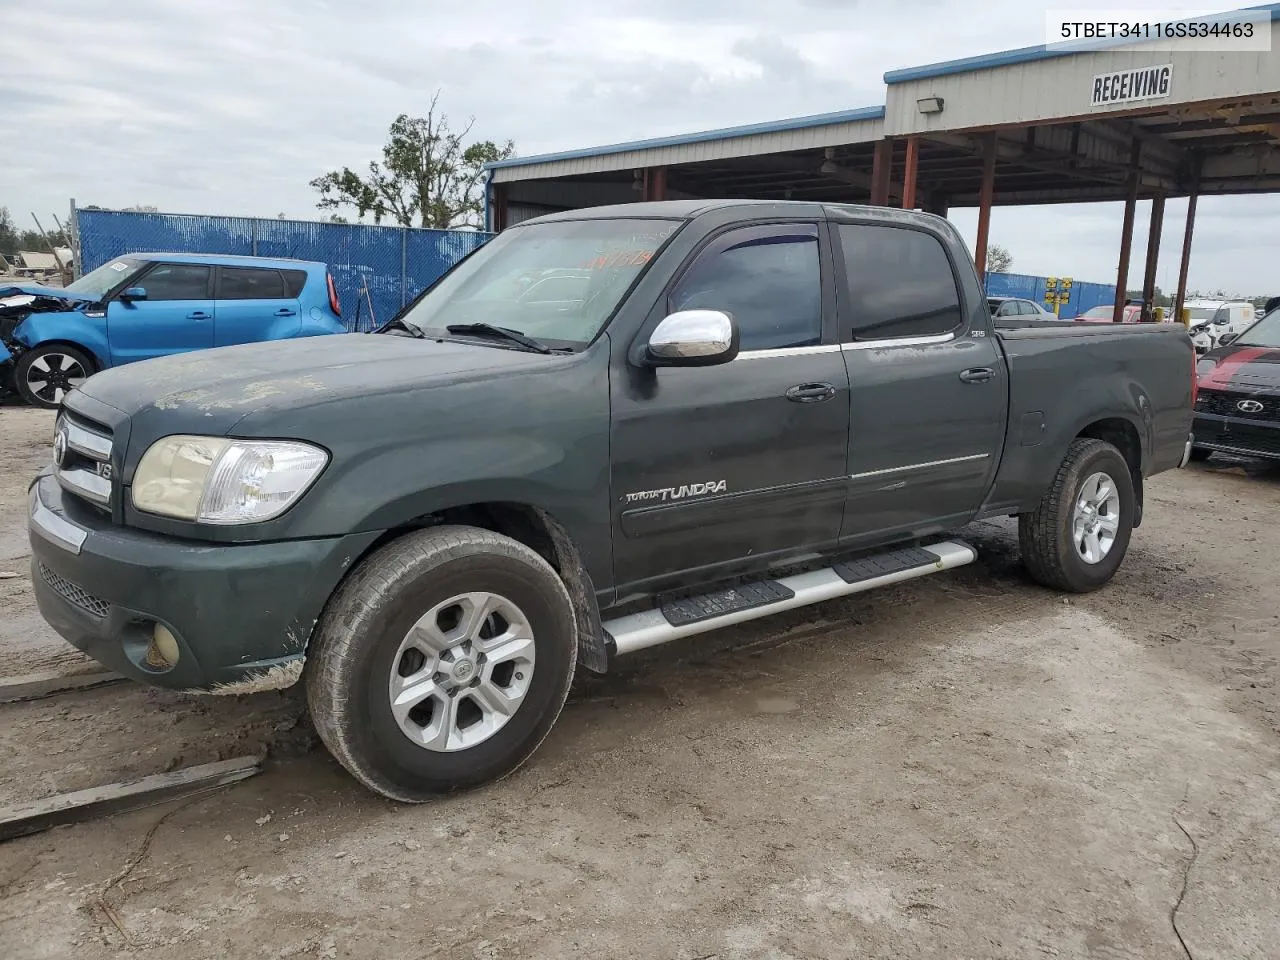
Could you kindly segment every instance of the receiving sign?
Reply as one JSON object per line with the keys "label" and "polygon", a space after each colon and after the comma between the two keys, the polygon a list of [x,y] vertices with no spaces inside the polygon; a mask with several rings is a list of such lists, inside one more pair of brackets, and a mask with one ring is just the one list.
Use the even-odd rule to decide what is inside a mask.
{"label": "receiving sign", "polygon": [[1093,78],[1092,91],[1092,106],[1103,106],[1143,100],[1164,98],[1170,96],[1172,75],[1172,64],[1146,67],[1098,75]]}

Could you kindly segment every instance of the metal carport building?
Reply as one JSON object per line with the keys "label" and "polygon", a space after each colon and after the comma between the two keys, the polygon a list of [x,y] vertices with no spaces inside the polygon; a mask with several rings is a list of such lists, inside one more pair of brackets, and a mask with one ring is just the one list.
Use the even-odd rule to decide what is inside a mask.
{"label": "metal carport building", "polygon": [[1271,33],[1270,51],[1224,52],[1160,48],[1150,43],[1099,41],[1084,49],[1033,47],[888,72],[884,106],[509,160],[490,165],[487,226],[496,230],[544,212],[644,199],[713,198],[800,199],[913,207],[944,215],[953,207],[979,207],[975,261],[982,272],[992,205],[1125,201],[1116,287],[1116,320],[1124,304],[1136,201],[1153,201],[1145,276],[1144,300],[1153,292],[1164,204],[1167,197],[1190,197],[1177,297],[1179,309],[1184,298],[1197,196],[1280,191],[1280,2],[1244,12]]}

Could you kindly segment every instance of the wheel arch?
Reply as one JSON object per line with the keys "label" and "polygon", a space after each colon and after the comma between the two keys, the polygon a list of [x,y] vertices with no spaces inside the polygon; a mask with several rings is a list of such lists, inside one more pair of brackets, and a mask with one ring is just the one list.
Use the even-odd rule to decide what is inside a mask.
{"label": "wheel arch", "polygon": [[524,503],[508,501],[488,501],[448,507],[389,529],[369,544],[347,569],[347,576],[369,555],[389,543],[415,530],[446,524],[461,524],[479,527],[507,536],[527,546],[548,562],[561,578],[573,602],[579,632],[578,659],[581,666],[595,673],[606,673],[609,661],[609,653],[593,582],[574,542],[563,525],[545,509]]}
{"label": "wheel arch", "polygon": [[110,366],[110,352],[105,317],[89,317],[80,311],[30,313],[13,331],[12,338],[27,350],[35,350],[45,346],[55,344],[74,348],[91,356],[100,370]]}
{"label": "wheel arch", "polygon": [[1144,501],[1143,490],[1143,473],[1144,451],[1141,433],[1131,421],[1123,417],[1107,417],[1092,421],[1081,429],[1074,439],[1088,438],[1102,440],[1117,448],[1128,465],[1132,479],[1135,500],[1134,527],[1138,527],[1142,522]]}
{"label": "wheel arch", "polygon": [[72,340],[64,338],[57,338],[46,340],[42,340],[30,346],[24,347],[23,356],[50,347],[60,347],[73,349],[87,356],[93,366],[92,374],[98,372],[106,367],[106,363],[95,351],[91,346]]}

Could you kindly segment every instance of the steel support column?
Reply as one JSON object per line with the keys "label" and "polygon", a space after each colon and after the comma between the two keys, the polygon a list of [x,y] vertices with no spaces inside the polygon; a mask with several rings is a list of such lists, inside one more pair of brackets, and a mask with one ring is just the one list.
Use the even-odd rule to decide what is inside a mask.
{"label": "steel support column", "polygon": [[893,139],[885,138],[876,142],[874,147],[870,205],[885,206],[889,205],[893,154]]}
{"label": "steel support column", "polygon": [[1178,283],[1174,306],[1174,318],[1175,322],[1181,322],[1187,284],[1195,218],[1199,191],[1199,175],[1193,179],[1189,195]]}
{"label": "steel support column", "polygon": [[492,209],[491,213],[492,225],[492,231],[496,233],[506,228],[508,217],[508,193],[506,184],[493,184]]}
{"label": "steel support column", "polygon": [[1152,201],[1146,261],[1142,297],[1145,310],[1149,304],[1154,318],[1154,294],[1165,203],[1164,196],[1156,196]]}
{"label": "steel support column", "polygon": [[1131,146],[1126,203],[1122,228],[1122,234],[1113,307],[1113,322],[1118,323],[1122,322],[1127,295],[1127,284],[1137,197],[1140,180],[1141,141],[1134,139]]}
{"label": "steel support column", "polygon": [[665,167],[660,166],[644,168],[643,197],[645,201],[660,201],[666,199],[667,171]]}
{"label": "steel support column", "polygon": [[919,158],[919,136],[912,136],[907,138],[902,197],[902,208],[909,210],[914,209],[916,205],[917,177]]}
{"label": "steel support column", "polygon": [[994,180],[997,150],[997,134],[993,132],[986,135],[983,147],[983,167],[979,201],[979,210],[975,248],[975,266],[980,280],[985,288],[986,261],[991,211],[994,193]]}

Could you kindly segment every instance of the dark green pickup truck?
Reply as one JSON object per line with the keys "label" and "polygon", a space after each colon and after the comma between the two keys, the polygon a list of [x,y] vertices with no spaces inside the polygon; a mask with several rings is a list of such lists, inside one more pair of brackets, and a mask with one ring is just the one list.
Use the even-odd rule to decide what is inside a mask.
{"label": "dark green pickup truck", "polygon": [[617,654],[967,563],[975,552],[947,534],[980,517],[1018,515],[1025,564],[1036,581],[1064,591],[1095,590],[1114,576],[1142,514],[1144,478],[1185,463],[1192,420],[1194,351],[1182,327],[1056,323],[997,330],[962,240],[947,220],[898,210],[798,203],[683,201],[559,213],[508,230],[470,256],[378,333],[233,347],[106,370],[69,395],[56,427],[55,462],[30,488],[34,580],[41,613],[73,644],[130,678],[175,688],[241,693],[304,681],[322,739],[353,775],[378,793],[413,802],[513,771],[552,729],[578,666],[602,673]]}

